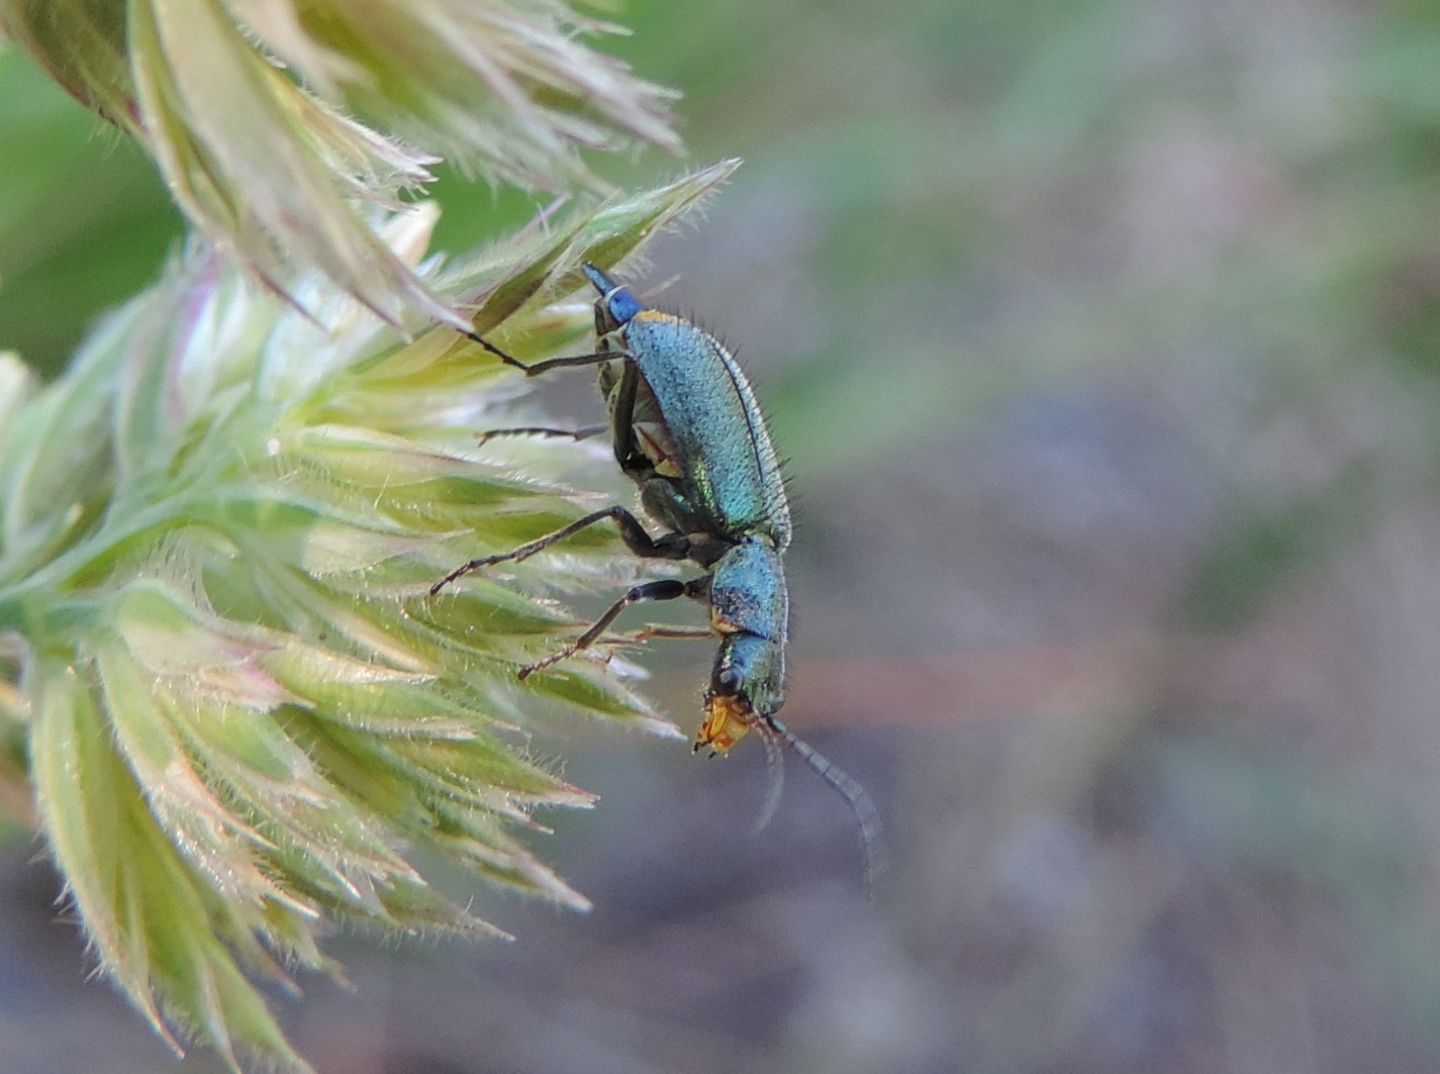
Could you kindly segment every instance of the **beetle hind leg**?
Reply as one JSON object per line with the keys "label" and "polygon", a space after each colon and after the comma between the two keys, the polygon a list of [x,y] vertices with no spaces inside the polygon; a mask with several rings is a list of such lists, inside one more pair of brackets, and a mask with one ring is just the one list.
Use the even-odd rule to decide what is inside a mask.
{"label": "beetle hind leg", "polygon": [[478,445],[483,445],[493,439],[524,436],[543,438],[571,439],[578,442],[610,431],[610,425],[584,426],[578,429],[565,429],[542,426],[532,426],[508,428],[484,431],[476,434]]}
{"label": "beetle hind leg", "polygon": [[487,340],[478,333],[472,331],[461,333],[467,338],[497,358],[504,364],[521,371],[527,376],[541,375],[553,369],[597,364],[614,361],[629,356],[622,352],[607,351],[549,359],[527,364],[520,361]]}

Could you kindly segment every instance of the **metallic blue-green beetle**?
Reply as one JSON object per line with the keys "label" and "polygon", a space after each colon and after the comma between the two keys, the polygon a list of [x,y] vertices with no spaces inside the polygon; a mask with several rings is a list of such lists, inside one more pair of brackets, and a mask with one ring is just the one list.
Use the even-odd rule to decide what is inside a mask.
{"label": "metallic blue-green beetle", "polygon": [[[691,597],[709,604],[711,634],[721,639],[705,698],[706,715],[694,746],[723,754],[753,728],[797,753],[851,804],[859,823],[871,878],[879,871],[879,817],[865,789],[798,738],[775,717],[784,700],[784,657],[788,631],[788,597],[781,558],[791,539],[790,516],[778,462],[753,392],[731,354],[718,340],[682,317],[646,307],[628,289],[588,262],[582,269],[600,294],[595,305],[597,351],[525,365],[475,334],[474,340],[505,363],[534,376],[562,367],[600,365],[600,388],[610,412],[609,430],[618,464],[638,484],[644,509],[667,529],[654,539],[628,510],[615,506],[594,512],[553,533],[504,554],[480,558],[462,565],[432,587],[432,595],[467,572],[497,563],[522,560],[600,521],[613,519],[628,547],[640,556],[694,561],[709,572],[689,582],[666,578],[633,587],[571,645],[520,672],[521,678],[593,645],[626,607],[637,602]],[[533,428],[506,432],[547,434],[559,431]]]}

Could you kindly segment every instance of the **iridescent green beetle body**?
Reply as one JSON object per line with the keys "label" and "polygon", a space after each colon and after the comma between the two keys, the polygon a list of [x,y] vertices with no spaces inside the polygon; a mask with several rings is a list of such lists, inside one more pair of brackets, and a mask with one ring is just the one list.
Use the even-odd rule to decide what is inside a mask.
{"label": "iridescent green beetle body", "polygon": [[752,391],[729,352],[712,336],[674,315],[645,308],[601,338],[601,351],[613,340],[616,350],[629,354],[668,431],[679,485],[684,490],[689,510],[688,523],[713,536],[734,540],[755,536],[766,538],[780,553],[788,547],[791,535],[790,517],[777,458]]}
{"label": "iridescent green beetle body", "polygon": [[[708,604],[711,634],[721,639],[705,698],[706,715],[694,746],[723,754],[752,729],[796,752],[850,803],[859,823],[870,881],[878,874],[881,845],[878,814],[864,789],[787,729],[775,716],[783,703],[789,611],[782,557],[791,540],[791,519],[777,458],[754,395],[732,355],[717,339],[682,317],[645,307],[629,290],[588,262],[582,268],[600,295],[595,305],[597,351],[525,365],[478,336],[471,337],[504,362],[534,376],[557,368],[599,364],[600,389],[610,412],[610,431],[617,464],[638,486],[645,511],[667,528],[654,539],[631,513],[618,505],[598,511],[509,553],[469,561],[432,586],[432,594],[469,571],[501,562],[522,560],[597,522],[613,519],[628,547],[642,557],[693,560],[709,573],[688,582],[665,578],[633,587],[571,645],[520,671],[521,678],[595,644],[623,609],[637,602],[691,597]],[[553,434],[560,431],[531,428],[507,432]]]}
{"label": "iridescent green beetle body", "polygon": [[610,410],[612,439],[618,464],[639,486],[646,511],[688,541],[686,557],[712,569],[708,593],[712,632],[722,638],[706,700],[707,716],[695,745],[724,753],[759,721],[771,725],[784,699],[784,652],[788,636],[788,599],[781,558],[791,539],[791,521],[778,461],[752,389],[729,351],[713,336],[677,315],[643,307],[630,291],[588,263],[582,268],[600,295],[595,311],[598,353],[623,356],[602,366],[599,386]]}

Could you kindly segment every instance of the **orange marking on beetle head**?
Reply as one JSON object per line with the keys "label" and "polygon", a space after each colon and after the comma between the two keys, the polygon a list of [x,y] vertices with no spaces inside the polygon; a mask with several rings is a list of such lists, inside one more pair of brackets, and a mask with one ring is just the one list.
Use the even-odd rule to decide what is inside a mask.
{"label": "orange marking on beetle head", "polygon": [[708,748],[717,753],[724,755],[755,725],[756,719],[748,703],[740,698],[721,695],[709,695],[706,699],[706,717],[697,735],[694,749]]}

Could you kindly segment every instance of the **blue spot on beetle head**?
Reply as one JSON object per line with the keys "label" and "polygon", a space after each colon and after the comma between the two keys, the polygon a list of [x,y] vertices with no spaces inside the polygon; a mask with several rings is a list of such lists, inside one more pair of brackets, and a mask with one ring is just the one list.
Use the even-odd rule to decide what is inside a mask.
{"label": "blue spot on beetle head", "polygon": [[581,267],[583,271],[602,296],[609,318],[617,327],[625,324],[644,308],[642,304],[627,287],[620,285],[599,268],[589,262],[584,262]]}

